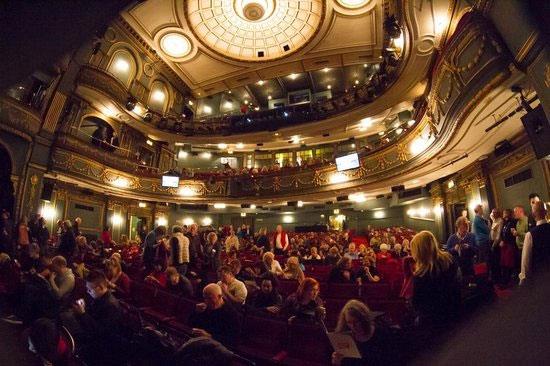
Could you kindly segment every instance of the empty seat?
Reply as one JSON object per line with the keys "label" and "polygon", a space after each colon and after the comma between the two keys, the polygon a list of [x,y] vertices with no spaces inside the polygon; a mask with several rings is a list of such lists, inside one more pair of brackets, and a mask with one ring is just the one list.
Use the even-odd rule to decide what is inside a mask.
{"label": "empty seat", "polygon": [[172,294],[165,291],[158,289],[152,303],[152,306],[143,310],[144,317],[158,322],[165,322],[169,320],[174,318],[176,314],[176,309],[179,302],[179,298]]}

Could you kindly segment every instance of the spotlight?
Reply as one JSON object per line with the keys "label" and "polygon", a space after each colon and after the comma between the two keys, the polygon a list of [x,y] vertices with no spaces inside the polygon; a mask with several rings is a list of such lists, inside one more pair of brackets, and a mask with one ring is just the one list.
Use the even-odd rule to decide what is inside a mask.
{"label": "spotlight", "polygon": [[129,97],[126,102],[125,106],[128,111],[131,111],[136,107],[137,101],[134,97]]}

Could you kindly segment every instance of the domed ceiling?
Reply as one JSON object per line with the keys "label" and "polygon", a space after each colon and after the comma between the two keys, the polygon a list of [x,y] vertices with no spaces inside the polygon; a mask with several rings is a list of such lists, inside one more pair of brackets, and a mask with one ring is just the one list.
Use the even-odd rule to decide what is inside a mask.
{"label": "domed ceiling", "polygon": [[313,36],[320,26],[324,12],[324,6],[322,0],[214,0],[210,1],[198,0],[188,0],[186,4],[186,15],[190,27],[200,41],[208,48],[226,57],[230,57],[242,61],[267,61],[287,56],[302,48]]}

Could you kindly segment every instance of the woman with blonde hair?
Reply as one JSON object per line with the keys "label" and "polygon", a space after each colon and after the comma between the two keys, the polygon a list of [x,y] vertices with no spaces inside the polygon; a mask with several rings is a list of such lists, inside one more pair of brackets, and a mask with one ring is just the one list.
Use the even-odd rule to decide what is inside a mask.
{"label": "woman with blonde hair", "polygon": [[274,257],[274,254],[271,252],[267,252],[263,254],[262,261],[268,271],[269,271],[275,275],[279,276],[284,274],[284,273],[280,264]]}
{"label": "woman with blonde hair", "polygon": [[367,364],[378,365],[389,365],[402,364],[399,350],[402,348],[396,343],[402,340],[384,324],[375,320],[383,313],[371,311],[366,304],[358,300],[350,300],[345,304],[340,313],[335,331],[337,333],[347,333],[351,335],[362,357],[360,358],[344,358],[343,355],[337,352],[333,352],[332,357],[332,365],[363,365]]}
{"label": "woman with blonde hair", "polygon": [[458,267],[450,254],[441,250],[437,241],[433,234],[428,231],[421,231],[412,238],[411,245],[411,254],[415,262],[415,270],[413,274],[413,284],[414,288],[412,302],[417,314],[419,322],[425,325],[440,326],[449,323],[457,314],[460,302],[460,290],[458,278]]}
{"label": "woman with blonde hair", "polygon": [[128,297],[130,294],[130,280],[128,276],[122,270],[121,264],[117,257],[114,256],[105,262],[105,275],[108,281],[109,288],[113,289],[116,293],[118,295],[122,297]]}
{"label": "woman with blonde hair", "polygon": [[283,274],[283,278],[287,279],[296,280],[300,283],[304,280],[305,276],[301,268],[300,269],[300,265],[298,257],[292,256],[294,257],[289,257],[286,264],[286,267]]}

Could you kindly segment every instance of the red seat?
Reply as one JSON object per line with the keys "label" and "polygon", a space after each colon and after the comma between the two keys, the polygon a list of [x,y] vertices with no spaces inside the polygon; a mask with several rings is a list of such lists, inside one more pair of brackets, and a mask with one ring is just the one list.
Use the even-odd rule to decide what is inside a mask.
{"label": "red seat", "polygon": [[239,352],[249,356],[257,356],[259,352],[263,359],[270,359],[278,353],[283,347],[282,341],[286,338],[287,332],[287,323],[285,321],[271,317],[267,313],[266,317],[262,316],[249,315],[245,317],[243,327],[243,342],[237,347]]}
{"label": "red seat", "polygon": [[[300,358],[300,365],[327,364],[330,362],[332,351],[330,344],[323,328],[318,324],[312,324],[299,321],[289,322],[288,329],[288,340],[285,348],[289,358]],[[286,359],[282,363],[287,364]]]}
{"label": "red seat", "polygon": [[277,288],[280,294],[286,297],[287,296],[297,291],[298,285],[298,281],[296,280],[279,280],[278,286]]}
{"label": "red seat", "polygon": [[327,291],[322,292],[323,298],[331,298],[348,299],[359,298],[360,296],[359,291],[360,287],[356,284],[349,284],[329,283],[327,287]]}
{"label": "red seat", "polygon": [[390,292],[390,285],[386,283],[367,283],[362,285],[361,292],[361,297],[367,302],[372,299],[385,299],[389,298]]}
{"label": "red seat", "polygon": [[140,308],[144,308],[153,306],[153,300],[156,294],[157,288],[149,284],[143,283],[136,281],[131,281],[131,297],[133,300],[134,305]]}
{"label": "red seat", "polygon": [[167,292],[159,289],[157,291],[153,301],[153,305],[150,307],[143,310],[143,315],[147,318],[154,320],[158,322],[165,322],[174,318],[176,314],[176,308],[179,302],[179,298],[174,295]]}
{"label": "red seat", "polygon": [[188,325],[189,317],[195,310],[196,302],[190,299],[184,298],[180,298],[175,308],[174,313],[174,318],[167,322],[168,326],[173,327],[177,329],[182,327]]}

